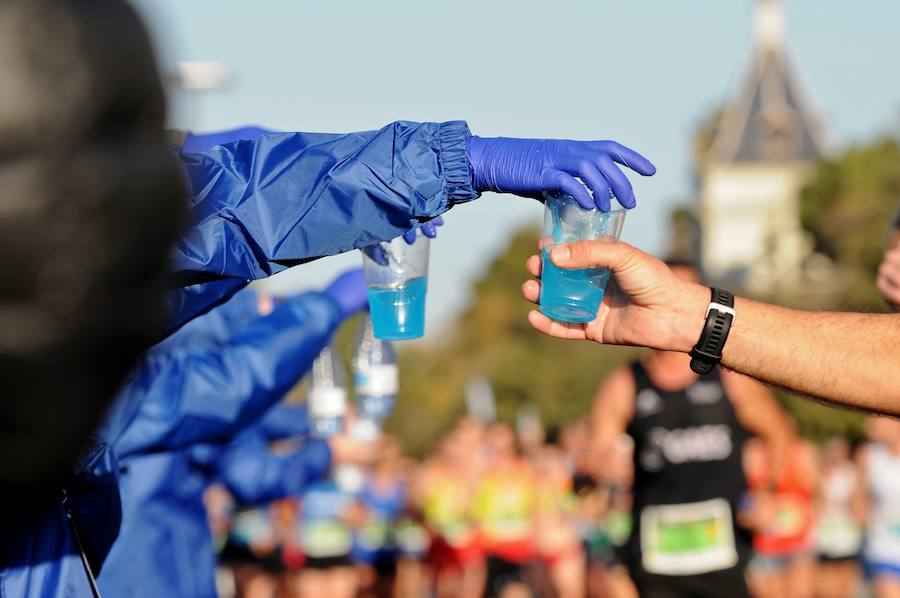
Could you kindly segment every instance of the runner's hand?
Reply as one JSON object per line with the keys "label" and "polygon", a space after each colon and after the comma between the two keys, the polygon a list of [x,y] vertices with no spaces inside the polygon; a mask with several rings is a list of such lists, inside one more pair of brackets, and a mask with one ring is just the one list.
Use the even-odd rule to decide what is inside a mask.
{"label": "runner's hand", "polygon": [[900,243],[886,252],[877,274],[876,285],[881,295],[885,300],[889,304],[896,310],[900,310]]}
{"label": "runner's hand", "polygon": [[[582,241],[555,247],[550,254],[554,264],[562,268],[608,267],[613,273],[595,321],[583,324],[565,323],[553,320],[536,310],[529,312],[528,319],[533,327],[544,334],[563,339],[586,340],[609,344],[642,346],[662,350],[689,351],[700,335],[704,322],[706,305],[709,301],[709,290],[703,286],[678,279],[663,262],[624,243],[609,243],[594,241]],[[541,283],[530,279],[522,287],[523,296],[531,302],[538,303]],[[533,276],[540,277],[542,259],[535,254],[527,262],[528,269]]]}

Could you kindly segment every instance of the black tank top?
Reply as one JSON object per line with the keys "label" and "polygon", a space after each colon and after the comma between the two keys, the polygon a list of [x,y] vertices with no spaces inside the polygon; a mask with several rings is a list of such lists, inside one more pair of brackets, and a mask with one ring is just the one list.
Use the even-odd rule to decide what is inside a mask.
{"label": "black tank top", "polygon": [[735,526],[734,519],[738,504],[748,487],[742,466],[742,449],[748,434],[738,422],[733,405],[726,395],[718,368],[700,377],[685,389],[671,392],[655,387],[641,363],[634,362],[632,368],[636,384],[635,412],[626,432],[634,439],[634,474],[633,531],[629,544],[633,557],[640,557],[641,512],[648,506],[688,504],[719,498],[730,502],[738,553],[744,559],[749,549],[749,537]]}

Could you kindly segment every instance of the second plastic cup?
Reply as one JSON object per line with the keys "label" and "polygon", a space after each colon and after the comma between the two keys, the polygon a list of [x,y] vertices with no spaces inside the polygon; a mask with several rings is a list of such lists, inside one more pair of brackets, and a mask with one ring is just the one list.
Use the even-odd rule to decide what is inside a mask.
{"label": "second plastic cup", "polygon": [[402,237],[364,249],[363,254],[364,270],[367,283],[371,319],[375,337],[388,340],[406,340],[422,337],[424,333],[429,249],[429,239],[419,233],[415,242],[410,246]]}
{"label": "second plastic cup", "polygon": [[609,270],[605,268],[594,268],[569,270],[556,267],[549,258],[549,252],[556,245],[582,240],[597,240],[611,243],[619,240],[627,209],[617,209],[607,212],[583,209],[572,196],[558,193],[547,193],[545,197],[545,208],[541,248],[543,266],[541,280],[540,311],[549,317],[563,322],[582,323],[593,321],[604,295],[609,276]]}

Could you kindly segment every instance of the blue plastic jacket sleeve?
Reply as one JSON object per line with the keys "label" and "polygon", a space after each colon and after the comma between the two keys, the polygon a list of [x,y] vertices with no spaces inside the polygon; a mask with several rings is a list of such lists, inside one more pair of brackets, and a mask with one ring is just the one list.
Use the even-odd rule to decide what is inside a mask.
{"label": "blue plastic jacket sleeve", "polygon": [[218,476],[239,503],[251,505],[267,502],[302,492],[308,484],[325,476],[331,467],[331,452],[327,443],[321,440],[311,440],[296,450],[287,454],[277,454],[270,449],[263,436],[255,429],[251,434],[243,436],[225,449],[219,462]]}
{"label": "blue plastic jacket sleeve", "polygon": [[306,437],[310,431],[307,409],[306,405],[280,403],[267,411],[259,423],[259,427],[267,440],[272,441],[284,438],[297,437]]}
{"label": "blue plastic jacket sleeve", "polygon": [[242,428],[256,420],[288,391],[310,367],[313,360],[328,342],[341,321],[339,308],[333,300],[319,293],[306,293],[278,305],[268,316],[260,317],[245,325],[224,342],[196,337],[190,343],[174,344],[163,343],[146,354],[131,375],[116,401],[137,407],[121,433],[111,432],[117,452],[122,456],[182,448],[196,443],[227,441]]}
{"label": "blue plastic jacket sleeve", "polygon": [[[456,203],[477,198],[465,144],[469,131],[465,122],[419,123],[397,121],[377,131],[346,134],[275,133],[216,146],[200,153],[181,153],[191,192],[189,226],[170,258],[175,297],[169,297],[173,327],[212,307],[252,279],[265,277],[298,263],[359,248],[400,236],[421,221],[436,217]],[[221,285],[211,290],[203,288],[211,282]],[[238,281],[225,284],[222,279]]]}

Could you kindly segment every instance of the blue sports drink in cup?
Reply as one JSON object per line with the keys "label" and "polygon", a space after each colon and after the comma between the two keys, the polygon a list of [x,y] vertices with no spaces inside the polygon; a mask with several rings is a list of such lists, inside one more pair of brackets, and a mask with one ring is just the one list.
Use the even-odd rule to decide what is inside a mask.
{"label": "blue sports drink in cup", "polygon": [[548,255],[555,245],[584,240],[596,240],[606,242],[615,242],[619,240],[626,210],[621,209],[604,212],[595,209],[589,210],[580,207],[573,197],[559,193],[547,193],[545,197],[545,211],[543,233],[541,244],[542,263],[540,311],[549,317],[563,322],[584,323],[594,320],[603,298],[610,273],[607,268],[563,269],[555,266]]}
{"label": "blue sports drink in cup", "polygon": [[547,316],[557,320],[576,323],[590,322],[594,319],[604,296],[610,270],[598,268],[569,270],[556,267],[549,258],[549,250],[545,248],[542,252],[543,264],[541,282],[540,309]]}
{"label": "blue sports drink in cup", "polygon": [[414,243],[410,245],[402,237],[363,249],[364,270],[368,287],[369,308],[375,337],[385,340],[407,340],[424,336],[429,248],[429,239],[422,234],[418,234]]}
{"label": "blue sports drink in cup", "polygon": [[397,286],[369,286],[368,292],[370,311],[375,336],[380,339],[389,340],[398,340],[418,338],[424,335],[425,307],[427,284],[427,277],[421,276],[404,281]]}

